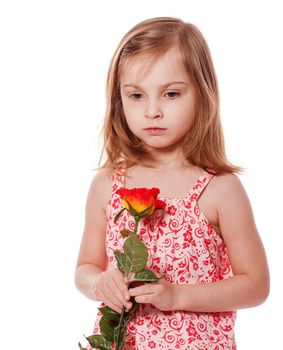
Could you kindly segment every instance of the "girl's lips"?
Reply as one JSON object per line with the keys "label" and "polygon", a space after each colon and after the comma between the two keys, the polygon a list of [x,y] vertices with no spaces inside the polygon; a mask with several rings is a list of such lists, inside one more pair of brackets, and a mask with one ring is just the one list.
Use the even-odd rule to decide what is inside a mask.
{"label": "girl's lips", "polygon": [[144,129],[146,131],[150,134],[155,135],[159,135],[163,133],[166,129],[165,128],[161,128],[152,127]]}

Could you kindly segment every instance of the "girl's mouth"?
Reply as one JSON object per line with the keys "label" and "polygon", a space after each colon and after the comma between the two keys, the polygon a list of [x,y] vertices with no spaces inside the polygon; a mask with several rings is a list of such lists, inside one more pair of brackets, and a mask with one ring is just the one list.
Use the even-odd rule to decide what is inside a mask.
{"label": "girl's mouth", "polygon": [[152,127],[150,127],[143,130],[147,131],[150,134],[155,135],[159,135],[163,133],[166,129],[164,128]]}

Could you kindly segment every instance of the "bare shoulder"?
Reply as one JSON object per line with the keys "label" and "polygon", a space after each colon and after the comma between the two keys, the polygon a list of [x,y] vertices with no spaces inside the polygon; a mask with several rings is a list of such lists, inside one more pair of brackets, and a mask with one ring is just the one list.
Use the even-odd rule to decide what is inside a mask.
{"label": "bare shoulder", "polygon": [[240,204],[248,204],[249,202],[248,196],[242,183],[237,175],[229,173],[219,175],[215,176],[211,181],[210,190],[216,201],[216,204],[219,210],[223,206],[227,207],[227,203],[230,206],[237,203]]}
{"label": "bare shoulder", "polygon": [[90,187],[88,196],[88,200],[92,202],[93,203],[97,203],[105,212],[107,204],[107,203],[110,197],[111,197],[112,183],[112,170],[109,168],[101,168],[103,169],[99,169],[93,178]]}
{"label": "bare shoulder", "polygon": [[205,215],[212,226],[214,228],[215,232],[222,236],[221,227],[220,229],[221,221],[226,214],[223,210],[231,208],[232,202],[240,192],[244,198],[245,196],[246,198],[244,189],[239,179],[236,175],[232,174],[224,174],[220,175],[215,175],[211,180],[207,188],[202,194],[198,201],[200,208]]}
{"label": "bare shoulder", "polygon": [[250,201],[244,187],[241,182],[238,176],[234,174],[222,174],[224,175],[215,176],[211,181],[211,194],[214,198],[215,204],[217,210],[218,224],[225,240],[228,246],[237,238],[241,237],[242,235],[246,237],[244,238],[257,236],[257,231],[252,208]]}
{"label": "bare shoulder", "polygon": [[252,212],[249,200],[245,190],[238,176],[233,174],[227,174],[215,175],[210,182],[207,188],[199,199],[199,204],[202,211],[203,211],[216,232],[222,237],[223,225],[224,221],[228,222],[234,217],[249,216],[250,220],[252,217]]}
{"label": "bare shoulder", "polygon": [[226,191],[227,189],[231,190],[235,189],[239,189],[240,187],[244,188],[243,187],[240,180],[238,176],[232,173],[223,173],[225,174],[215,175],[211,181],[211,185],[214,187],[212,188],[222,191],[222,190]]}

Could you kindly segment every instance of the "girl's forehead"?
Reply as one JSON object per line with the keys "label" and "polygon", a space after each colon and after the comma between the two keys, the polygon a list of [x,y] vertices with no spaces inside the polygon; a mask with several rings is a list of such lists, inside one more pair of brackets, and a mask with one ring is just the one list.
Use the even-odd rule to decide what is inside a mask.
{"label": "girl's forehead", "polygon": [[188,74],[185,68],[180,52],[176,49],[172,49],[160,54],[142,54],[126,59],[122,66],[120,79],[122,83],[123,82],[131,80],[136,82],[141,81],[150,75],[154,77],[154,76],[162,78],[171,77],[180,78],[186,76],[187,78]]}

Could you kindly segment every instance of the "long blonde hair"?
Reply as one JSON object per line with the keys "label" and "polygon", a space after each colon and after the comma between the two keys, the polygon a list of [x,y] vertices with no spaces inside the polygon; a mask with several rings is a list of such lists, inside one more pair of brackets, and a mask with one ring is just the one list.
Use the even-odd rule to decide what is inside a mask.
{"label": "long blonde hair", "polygon": [[146,55],[150,58],[157,58],[173,47],[177,47],[180,52],[184,65],[193,84],[195,99],[195,113],[193,126],[182,142],[181,148],[185,159],[195,165],[218,174],[226,172],[240,172],[241,168],[233,165],[227,160],[222,129],[219,112],[219,96],[217,80],[212,60],[208,46],[201,32],[193,25],[177,18],[165,17],[158,17],[143,21],[135,26],[123,37],[114,54],[109,68],[107,80],[107,109],[103,128],[104,138],[104,145],[100,160],[106,155],[106,160],[102,167],[120,168],[122,164],[127,167],[137,164],[149,166],[149,162],[152,158],[150,153],[144,149],[141,141],[130,131],[125,118],[120,93],[120,80],[122,68],[128,59],[142,55]]}

